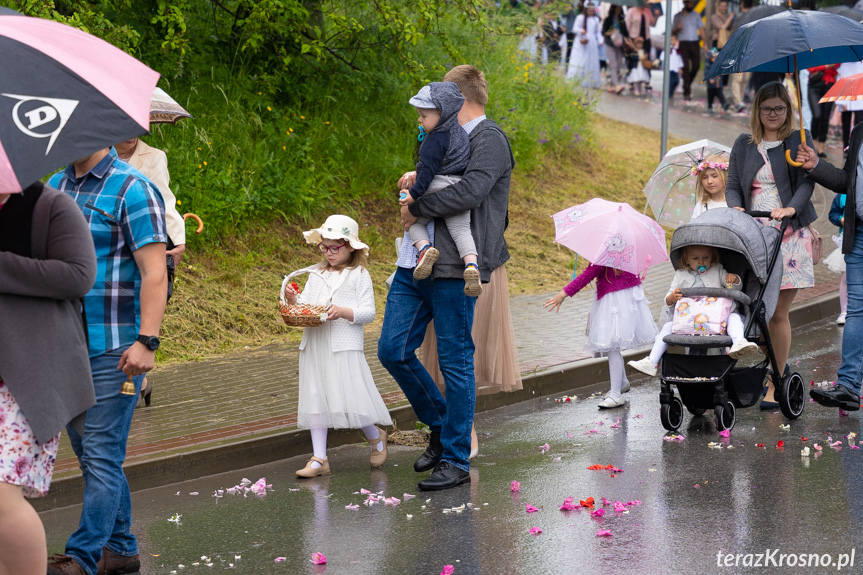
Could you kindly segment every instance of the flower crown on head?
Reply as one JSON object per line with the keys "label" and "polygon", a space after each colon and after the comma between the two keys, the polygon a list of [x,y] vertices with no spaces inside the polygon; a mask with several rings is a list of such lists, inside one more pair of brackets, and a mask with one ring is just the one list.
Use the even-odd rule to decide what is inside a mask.
{"label": "flower crown on head", "polygon": [[728,170],[728,163],[725,162],[703,161],[694,166],[692,169],[692,175],[696,175],[701,172],[707,169],[711,169]]}

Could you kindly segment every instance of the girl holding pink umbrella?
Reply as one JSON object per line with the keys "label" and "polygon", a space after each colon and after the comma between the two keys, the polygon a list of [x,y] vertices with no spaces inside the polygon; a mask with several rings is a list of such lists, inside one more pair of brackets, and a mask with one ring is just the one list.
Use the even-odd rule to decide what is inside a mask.
{"label": "girl holding pink umbrella", "polygon": [[590,312],[585,350],[609,357],[610,394],[598,405],[601,410],[624,406],[626,402],[621,395],[630,388],[626,377],[622,351],[641,347],[653,342],[656,334],[656,326],[641,286],[643,275],[648,267],[668,260],[665,243],[665,232],[656,222],[624,203],[616,203],[597,198],[553,215],[556,231],[555,241],[582,255],[592,263],[559,293],[543,304],[550,311],[558,311],[566,297],[571,297],[595,279],[597,295]]}

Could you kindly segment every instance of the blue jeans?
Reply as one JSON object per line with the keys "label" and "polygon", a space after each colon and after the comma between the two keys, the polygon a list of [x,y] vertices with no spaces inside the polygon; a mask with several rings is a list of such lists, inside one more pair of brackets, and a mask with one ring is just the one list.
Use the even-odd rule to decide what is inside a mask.
{"label": "blue jeans", "polygon": [[845,325],[843,329],[842,346],[842,358],[838,373],[838,383],[859,394],[863,375],[863,227],[858,226],[855,231],[854,243],[851,253],[845,255],[848,302]]}
{"label": "blue jeans", "polygon": [[[464,294],[464,281],[459,279],[427,279],[414,282],[412,269],[398,267],[388,295],[383,325],[378,347],[378,356],[383,366],[390,372],[405,394],[419,419],[434,431],[440,431],[443,450],[442,461],[446,461],[465,471],[469,470],[470,434],[474,415],[476,391],[474,376],[474,345],[471,334],[476,299]],[[415,351],[421,346],[428,324],[434,320],[438,348],[440,369],[445,381],[446,399],[441,393],[434,381],[416,356]]]}
{"label": "blue jeans", "polygon": [[[127,440],[138,395],[121,395],[121,386],[128,377],[116,367],[127,346],[90,359],[97,404],[87,411],[83,437],[70,426],[66,428],[73,450],[78,458],[85,485],[82,512],[78,528],[69,538],[66,545],[66,554],[74,558],[89,575],[95,575],[103,547],[106,546],[119,555],[132,556],[138,553],[137,539],[131,532],[131,505],[130,490],[122,466],[125,459]],[[136,392],[140,391],[144,375],[133,378]]]}

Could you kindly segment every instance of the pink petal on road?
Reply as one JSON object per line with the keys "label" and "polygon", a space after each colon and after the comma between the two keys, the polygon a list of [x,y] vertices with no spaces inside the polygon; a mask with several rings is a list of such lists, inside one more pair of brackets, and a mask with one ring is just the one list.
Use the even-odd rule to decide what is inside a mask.
{"label": "pink petal on road", "polygon": [[316,565],[323,565],[327,563],[327,559],[322,553],[318,552],[314,552],[311,556],[311,562]]}
{"label": "pink petal on road", "polygon": [[570,511],[574,510],[578,508],[578,506],[574,504],[574,497],[567,497],[562,504],[559,509],[562,511]]}
{"label": "pink petal on road", "polygon": [[626,508],[623,503],[619,501],[615,501],[613,505],[613,508],[614,512],[619,513],[626,511]]}
{"label": "pink petal on road", "polygon": [[416,497],[415,495],[407,494],[409,493],[404,493],[403,496],[403,500],[406,501]]}
{"label": "pink petal on road", "polygon": [[537,512],[540,510],[539,509],[529,504],[526,504],[526,513],[532,513]]}
{"label": "pink petal on road", "polygon": [[445,565],[442,570],[440,574],[441,575],[453,575],[454,573],[454,569],[453,565]]}
{"label": "pink petal on road", "polygon": [[729,438],[730,436],[730,430],[728,429],[726,429],[719,432],[719,436],[725,438]]}
{"label": "pink petal on road", "polygon": [[612,533],[608,530],[600,530],[596,533],[596,537],[611,537]]}
{"label": "pink petal on road", "polygon": [[601,499],[603,506],[606,506],[611,505],[612,502],[606,498],[605,497],[601,497]]}
{"label": "pink petal on road", "polygon": [[351,510],[355,510],[359,509],[359,505],[357,504],[349,504],[351,505],[346,505],[345,508]]}
{"label": "pink petal on road", "polygon": [[531,534],[535,536],[540,534],[543,532],[541,528],[537,527],[533,527],[529,529],[530,534]]}
{"label": "pink petal on road", "polygon": [[364,488],[361,488],[360,493],[366,495],[371,494],[372,492]]}
{"label": "pink petal on road", "polygon": [[591,511],[591,516],[593,517],[602,518],[605,513],[605,512],[604,508],[599,508],[592,512]]}
{"label": "pink petal on road", "polygon": [[849,416],[849,413],[844,410],[841,408],[838,409],[839,412],[839,416],[842,417]]}
{"label": "pink petal on road", "polygon": [[510,485],[510,488],[511,492],[516,492],[520,491],[521,483],[518,481],[513,480]]}
{"label": "pink petal on road", "polygon": [[275,558],[275,563],[280,563],[286,561],[286,557],[279,557]]}

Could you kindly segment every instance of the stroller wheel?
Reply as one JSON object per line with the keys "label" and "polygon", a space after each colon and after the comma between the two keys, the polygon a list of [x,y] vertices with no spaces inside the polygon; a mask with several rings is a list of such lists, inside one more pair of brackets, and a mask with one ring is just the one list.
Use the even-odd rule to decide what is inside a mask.
{"label": "stroller wheel", "polygon": [[787,375],[783,378],[781,388],[777,390],[778,394],[777,397],[780,408],[784,416],[789,419],[796,419],[802,414],[805,404],[805,387],[802,378],[798,373],[794,372]]}
{"label": "stroller wheel", "polygon": [[736,408],[732,402],[728,401],[724,406],[720,405],[714,408],[715,419],[715,423],[717,431],[730,430],[733,428],[736,421]]}
{"label": "stroller wheel", "polygon": [[680,398],[676,396],[672,398],[670,403],[661,405],[661,423],[666,430],[675,431],[680,428],[683,418],[683,404]]}
{"label": "stroller wheel", "polygon": [[703,416],[706,412],[708,410],[701,408],[696,408],[688,406],[686,406],[686,408],[689,412],[691,414],[694,416]]}

